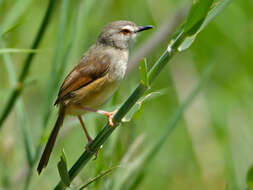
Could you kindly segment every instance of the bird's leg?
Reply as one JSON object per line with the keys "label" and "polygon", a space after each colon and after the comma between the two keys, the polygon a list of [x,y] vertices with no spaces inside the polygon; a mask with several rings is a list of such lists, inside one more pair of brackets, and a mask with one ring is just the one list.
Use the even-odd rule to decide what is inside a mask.
{"label": "bird's leg", "polygon": [[77,116],[79,120],[84,131],[88,141],[88,143],[92,141],[92,139],[88,133],[88,132],[85,126],[81,116],[79,115]]}
{"label": "bird's leg", "polygon": [[[90,143],[92,143],[93,140],[92,139],[88,133],[88,132],[85,126],[81,116],[79,115],[77,116],[79,120],[84,131],[88,141],[88,143],[85,147],[85,148],[87,151],[92,153],[92,152],[89,147]],[[98,152],[98,150],[95,154],[95,160],[97,158]]]}
{"label": "bird's leg", "polygon": [[113,117],[117,110],[116,110],[112,112],[108,112],[103,110],[93,109],[95,108],[90,108],[79,105],[76,105],[80,108],[88,111],[94,112],[99,114],[104,115],[108,118],[109,125],[113,127],[114,125],[113,120],[112,122]]}

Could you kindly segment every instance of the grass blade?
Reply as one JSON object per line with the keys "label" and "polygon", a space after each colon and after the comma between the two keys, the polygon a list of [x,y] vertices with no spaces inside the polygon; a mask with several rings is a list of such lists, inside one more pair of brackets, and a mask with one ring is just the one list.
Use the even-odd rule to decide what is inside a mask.
{"label": "grass blade", "polygon": [[[64,73],[64,68],[65,70],[68,60],[68,53],[70,52],[71,44],[72,39],[68,42],[66,37],[68,29],[69,28],[74,28],[72,27],[71,27],[68,19],[70,16],[70,12],[71,8],[69,0],[63,0],[59,17],[60,18],[58,32],[58,37],[56,41],[56,49],[52,64],[51,74],[50,74],[49,78],[48,90],[46,90],[46,97],[44,105],[44,111],[42,123],[42,126],[44,129],[47,125],[47,123],[51,113],[53,101],[56,94],[56,93],[55,89],[57,88]],[[74,37],[74,34],[69,35]]]}
{"label": "grass blade", "polygon": [[40,50],[32,49],[23,49],[9,48],[4,48],[0,49],[0,54],[13,53],[38,53],[39,51]]}
{"label": "grass blade", "polygon": [[163,90],[151,92],[145,95],[141,99],[137,101],[135,105],[131,108],[127,114],[123,117],[122,122],[130,122],[132,119],[135,113],[137,113],[141,108],[144,102],[148,101],[148,100],[156,98],[161,96],[165,94],[166,93],[166,89],[161,89]]}
{"label": "grass blade", "polygon": [[16,23],[3,31],[0,35],[0,38],[4,36],[8,33],[15,29],[19,26],[20,26],[20,24],[22,23],[18,22]]}
{"label": "grass blade", "polygon": [[[32,146],[31,140],[29,137],[29,135],[27,125],[27,120],[25,114],[26,113],[24,110],[24,104],[22,100],[19,100],[17,104],[17,113],[19,122],[18,123],[21,129],[22,134],[25,148],[26,158],[29,165],[30,167],[31,165],[33,156],[32,151],[32,149],[31,144]],[[4,57],[5,64],[7,69],[11,84],[13,86],[15,85],[17,81],[13,64],[11,58],[9,54],[6,54],[2,57]],[[2,43],[3,44],[4,44],[3,40]]]}
{"label": "grass blade", "polygon": [[113,170],[118,168],[120,166],[115,166],[117,167],[113,167],[100,173],[99,175],[89,180],[86,184],[79,188],[79,190],[82,190],[90,185],[101,178],[104,177],[112,172]]}
{"label": "grass blade", "polygon": [[141,163],[141,168],[139,168],[139,170],[134,172],[135,177],[133,181],[129,187],[129,188],[126,189],[132,190],[136,189],[138,186],[142,181],[146,175],[147,171],[151,165],[153,160],[157,154],[158,151],[161,150],[162,146],[166,141],[169,136],[176,127],[178,122],[179,122],[183,115],[184,111],[191,103],[203,87],[204,84],[213,69],[214,63],[210,63],[212,64],[208,65],[201,77],[199,82],[194,89],[186,99],[178,108],[175,112],[175,113],[168,125],[167,130],[163,133],[164,135],[153,145],[151,149],[148,150],[148,152],[144,152],[140,159],[142,164]]}
{"label": "grass blade", "polygon": [[251,166],[248,171],[247,174],[246,180],[248,188],[248,189],[252,189],[253,187],[253,167]]}
{"label": "grass blade", "polygon": [[138,156],[138,152],[142,146],[143,148],[145,135],[139,135],[130,146],[126,153],[124,155],[120,162],[120,166],[123,166],[117,170],[114,175],[110,185],[107,189],[114,190],[123,189],[124,186],[129,180],[133,174],[135,170],[135,168],[138,168],[141,164],[141,162],[136,161],[136,156]]}
{"label": "grass blade", "polygon": [[69,187],[71,182],[70,181],[69,174],[68,176],[67,164],[66,157],[64,151],[65,150],[62,150],[62,154],[60,160],[57,165],[59,174],[63,183],[68,187]]}
{"label": "grass blade", "polygon": [[[47,27],[51,17],[56,0],[51,0],[48,5],[45,15],[41,24],[39,30],[31,47],[31,49],[37,49],[37,48],[39,45]],[[1,115],[0,116],[0,129],[3,125],[3,123],[13,108],[18,97],[19,97],[23,90],[23,88],[17,88],[15,89],[14,89],[5,107]],[[29,71],[34,55],[35,54],[29,54],[25,61],[20,75],[18,79],[18,83],[22,84],[25,80]]]}
{"label": "grass blade", "polygon": [[[54,90],[52,90],[53,86],[58,84],[61,77],[64,72],[64,70],[65,66],[66,66],[68,53],[70,50],[72,40],[72,36],[76,36],[74,34],[68,35],[71,36],[67,44],[66,41],[68,40],[65,40],[67,28],[69,28],[75,30],[76,26],[68,25],[68,20],[72,20],[72,22],[76,20],[76,18],[69,19],[70,15],[69,14],[72,7],[68,5],[70,1],[66,0],[64,0],[61,5],[61,9],[59,17],[60,17],[60,22],[58,30],[57,47],[53,62],[52,70],[50,75],[52,78],[50,81],[49,87],[48,94],[46,94],[45,107],[44,106],[45,112],[42,119],[44,119],[42,124],[46,123],[45,119],[47,115],[46,114],[50,115],[51,105],[48,101],[52,101],[52,98],[54,95]],[[45,135],[45,130],[43,130],[42,133],[41,137],[36,147],[35,154],[33,158],[33,166],[37,161],[40,155],[40,153],[42,146],[43,138]],[[31,180],[32,174],[32,170],[28,176],[27,184],[29,184],[30,180]],[[47,125],[43,125],[43,129],[45,129]],[[58,79],[55,79],[55,75],[56,77]],[[52,97],[50,97],[50,93]],[[75,12],[72,13],[75,14]],[[60,46],[59,44],[60,41]]]}
{"label": "grass blade", "polygon": [[188,36],[184,41],[179,47],[178,50],[181,51],[185,50],[191,46],[191,45],[194,41],[199,32],[201,32],[207,25],[210,21],[214,19],[214,17],[218,15],[221,11],[227,7],[231,1],[232,0],[221,0],[214,4],[214,5],[208,13],[198,29],[199,30],[196,30],[195,34],[191,36]]}
{"label": "grass blade", "polygon": [[184,27],[184,33],[188,36],[190,36],[196,33],[202,24],[205,19],[208,12],[213,2],[213,0],[194,0],[188,15],[187,20]]}
{"label": "grass blade", "polygon": [[0,37],[5,33],[7,32],[18,24],[17,21],[20,17],[26,10],[29,6],[32,1],[33,0],[19,0],[11,7],[13,8],[9,11],[8,12],[8,16],[6,17],[1,25],[0,30]]}
{"label": "grass blade", "polygon": [[[17,122],[21,129],[22,136],[25,149],[26,158],[29,168],[29,174],[33,164],[33,149],[29,131],[28,130],[28,123],[27,118],[25,113],[26,113],[22,99],[19,99],[17,103],[17,109],[16,107],[17,112],[18,122]],[[10,55],[7,53],[3,56],[10,80],[12,86],[14,86],[17,82],[17,81],[13,65]],[[24,188],[27,189],[28,189],[27,183],[25,182]],[[4,41],[2,41],[2,44],[4,44]]]}

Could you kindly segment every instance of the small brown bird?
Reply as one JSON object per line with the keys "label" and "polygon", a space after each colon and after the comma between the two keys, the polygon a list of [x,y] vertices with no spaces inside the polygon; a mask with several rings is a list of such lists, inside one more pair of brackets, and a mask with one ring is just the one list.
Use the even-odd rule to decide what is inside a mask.
{"label": "small brown bird", "polygon": [[[112,119],[114,112],[108,112],[96,109],[102,105],[111,97],[118,87],[121,80],[124,76],[126,71],[129,54],[129,48],[139,32],[153,28],[150,26],[140,26],[130,21],[115,21],[104,27],[96,42],[83,56],[76,66],[68,75],[65,79],[59,91],[57,100],[56,100],[55,105],[59,105],[59,113],[58,118],[52,131],[45,148],[37,169],[38,173],[40,174],[42,170],[47,164],[60,128],[63,123],[65,115],[73,115],[77,116],[86,135],[89,143],[93,140],[89,135],[82,119],[81,115],[89,111],[105,115],[108,119],[110,125],[114,126]],[[86,146],[86,147],[88,151],[88,146]]]}

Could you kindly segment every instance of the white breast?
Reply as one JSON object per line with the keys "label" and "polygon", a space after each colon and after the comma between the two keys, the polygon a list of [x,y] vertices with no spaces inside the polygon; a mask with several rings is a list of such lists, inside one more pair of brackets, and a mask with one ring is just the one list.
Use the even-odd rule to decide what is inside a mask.
{"label": "white breast", "polygon": [[114,81],[115,80],[119,80],[123,79],[124,76],[127,68],[128,58],[128,51],[124,51],[120,50],[119,51],[115,51],[113,57],[112,55],[113,59],[112,57],[109,73],[109,76],[110,80]]}

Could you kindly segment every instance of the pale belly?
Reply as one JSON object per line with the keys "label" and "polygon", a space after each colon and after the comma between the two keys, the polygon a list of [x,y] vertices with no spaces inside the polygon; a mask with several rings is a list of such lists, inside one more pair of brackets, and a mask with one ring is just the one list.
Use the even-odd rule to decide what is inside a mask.
{"label": "pale belly", "polygon": [[108,79],[106,75],[105,77],[101,78],[87,86],[80,89],[75,92],[73,99],[69,100],[67,108],[66,113],[72,115],[81,115],[87,112],[87,110],[81,108],[81,106],[84,107],[89,108],[96,109],[104,104],[110,99],[117,89],[119,85],[120,80],[116,80],[112,82],[111,83]]}

